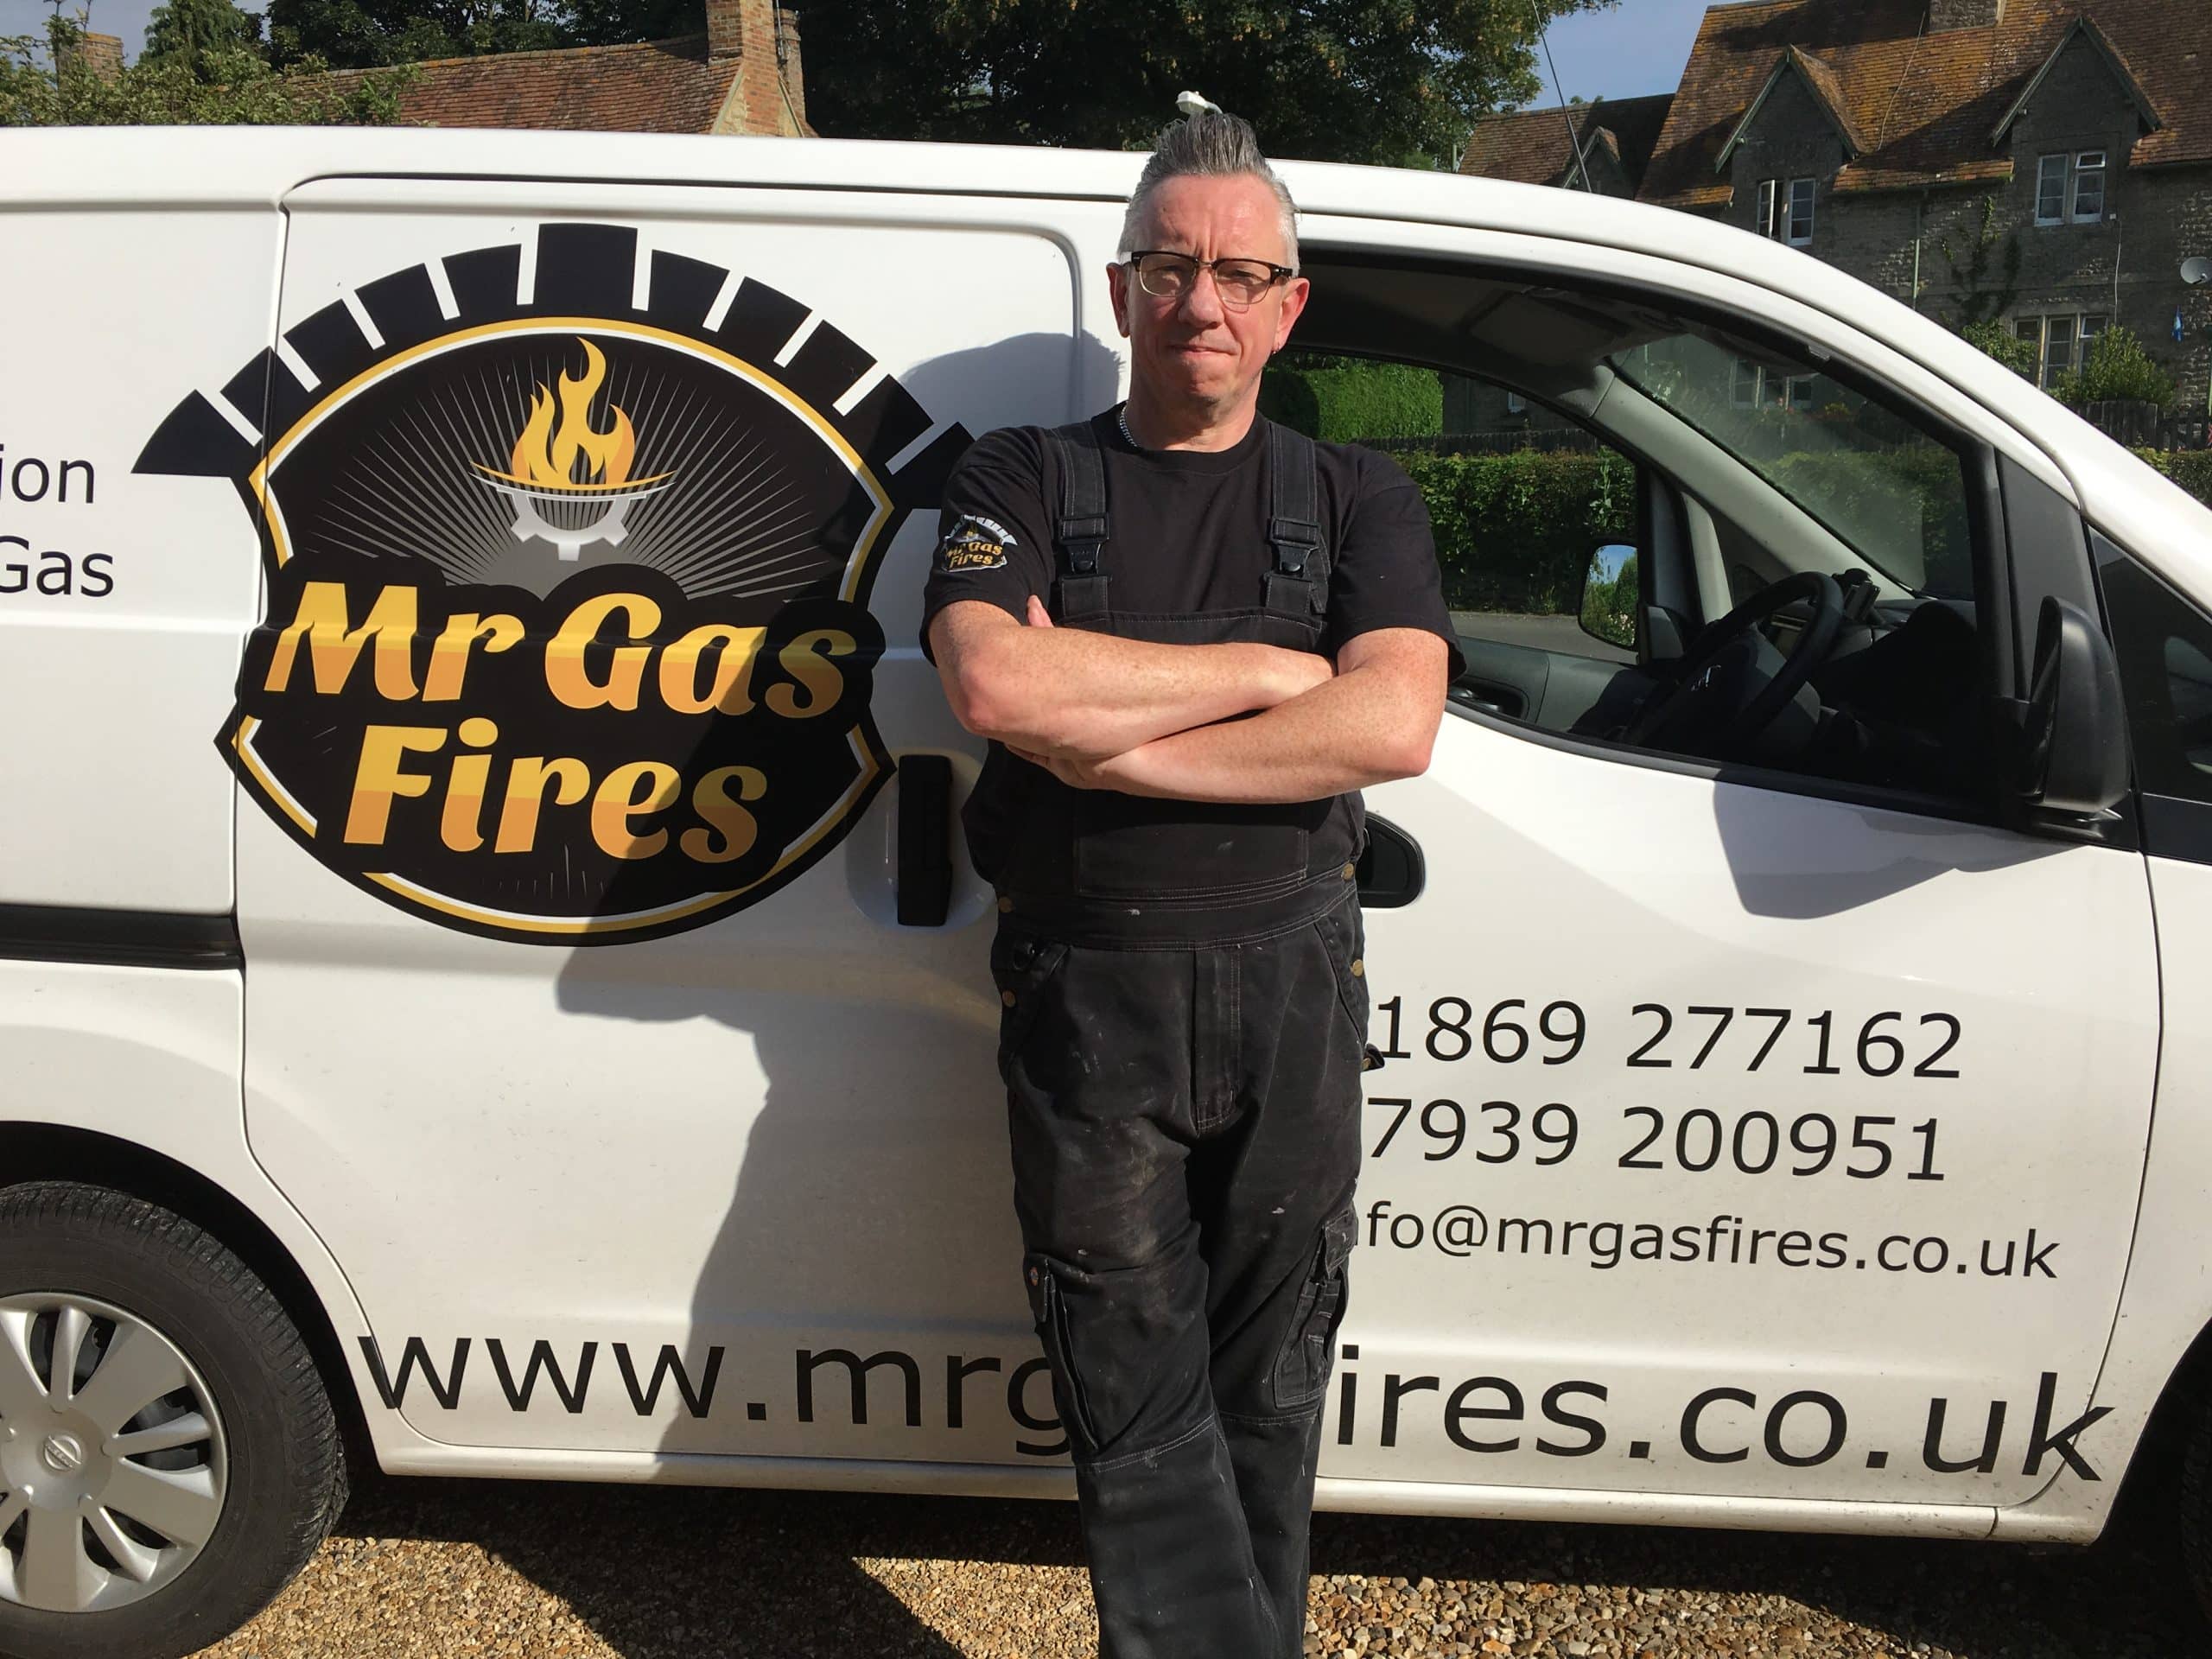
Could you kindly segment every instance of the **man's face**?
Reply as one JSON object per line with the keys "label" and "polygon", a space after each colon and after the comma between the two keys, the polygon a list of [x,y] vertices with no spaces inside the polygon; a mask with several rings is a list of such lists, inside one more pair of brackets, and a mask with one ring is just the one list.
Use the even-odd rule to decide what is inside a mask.
{"label": "man's face", "polygon": [[[1143,291],[1125,264],[1109,268],[1112,298],[1121,333],[1132,342],[1132,378],[1159,400],[1171,405],[1202,405],[1223,412],[1255,396],[1268,356],[1283,346],[1306,301],[1309,283],[1301,276],[1276,286],[1246,310],[1225,305],[1208,270],[1201,273],[1180,299],[1161,299]],[[1142,249],[1184,252],[1203,260],[1229,257],[1251,258],[1281,266],[1289,263],[1278,200],[1265,181],[1249,175],[1229,177],[1180,176],[1164,182],[1151,196],[1136,246]]]}

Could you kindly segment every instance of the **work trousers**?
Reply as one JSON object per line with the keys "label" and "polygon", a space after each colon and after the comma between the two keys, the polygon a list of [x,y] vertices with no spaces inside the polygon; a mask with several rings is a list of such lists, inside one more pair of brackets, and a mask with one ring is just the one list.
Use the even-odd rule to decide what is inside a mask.
{"label": "work trousers", "polygon": [[1104,1659],[1296,1659],[1302,1653],[1313,1491],[1336,1331],[1344,1311],[1368,1005],[1358,905],[1351,893],[1330,912],[1268,938],[1205,948],[1099,949],[1069,945],[1004,918],[991,959],[1003,1007],[999,1065],[1008,1088],[1013,1164],[1027,1292],[1071,1450]]}

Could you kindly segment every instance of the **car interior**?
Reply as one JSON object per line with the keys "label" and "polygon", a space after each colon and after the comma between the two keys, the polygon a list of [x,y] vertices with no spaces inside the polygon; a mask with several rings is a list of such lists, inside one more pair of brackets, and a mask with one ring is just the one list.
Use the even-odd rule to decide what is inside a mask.
{"label": "car interior", "polygon": [[[1589,588],[1580,621],[1562,615],[1512,632],[1454,613],[1467,667],[1451,691],[1454,711],[1569,740],[1948,803],[1951,810],[1990,798],[1983,688],[1992,683],[1975,624],[1975,538],[1961,442],[1926,416],[1807,344],[1770,336],[1738,318],[1694,315],[1644,296],[1486,270],[1308,248],[1303,264],[1314,286],[1297,340],[1306,351],[1423,365],[1511,391],[1554,429],[1571,423],[1636,465],[1634,534],[1592,550],[1592,582],[1626,576],[1636,594],[1610,647],[1588,632]],[[1516,550],[1476,546],[1464,558],[1511,558]]]}

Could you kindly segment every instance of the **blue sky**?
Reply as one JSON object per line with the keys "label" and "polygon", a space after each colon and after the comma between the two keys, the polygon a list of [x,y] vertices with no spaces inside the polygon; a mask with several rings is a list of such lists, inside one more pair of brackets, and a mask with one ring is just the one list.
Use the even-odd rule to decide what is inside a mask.
{"label": "blue sky", "polygon": [[[1554,24],[1550,31],[1550,48],[1570,96],[1618,98],[1672,90],[1679,79],[1704,10],[1704,0],[1622,0],[1617,10],[1579,16]],[[122,35],[127,54],[135,59],[142,46],[146,21],[157,0],[90,0],[91,26],[97,32]],[[38,0],[0,0],[0,35],[41,33],[51,8]],[[1557,98],[1545,73],[1547,101]],[[86,0],[63,0],[73,13]]]}
{"label": "blue sky", "polygon": [[[1616,10],[1579,15],[1554,23],[1549,31],[1550,51],[1568,96],[1619,98],[1673,91],[1678,83],[1706,8],[1705,0],[1623,0]],[[1557,100],[1548,68],[1540,56],[1538,68],[1544,76],[1547,102]],[[1,11],[22,0],[0,0]]]}
{"label": "blue sky", "polygon": [[[144,29],[151,11],[163,0],[63,0],[63,14],[73,16],[88,10],[91,31],[122,36],[127,58],[135,59],[142,47]],[[42,38],[48,19],[53,15],[53,7],[38,0],[0,0],[0,36],[35,35]]]}

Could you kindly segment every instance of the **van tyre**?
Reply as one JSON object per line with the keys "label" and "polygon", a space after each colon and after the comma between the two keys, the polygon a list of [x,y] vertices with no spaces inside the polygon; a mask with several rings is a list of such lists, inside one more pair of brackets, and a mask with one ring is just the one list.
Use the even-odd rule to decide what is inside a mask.
{"label": "van tyre", "polygon": [[2212,1395],[2204,1395],[2196,1403],[2196,1415],[2181,1464],[2177,1498],[2177,1534],[2183,1564],[2198,1605],[2208,1620],[2212,1620]]}
{"label": "van tyre", "polygon": [[256,1614],[302,1570],[344,1507],[346,1484],[342,1440],[324,1382],[300,1332],[269,1287],[222,1243],[172,1211],[108,1188],[43,1180],[0,1188],[0,1656],[20,1659],[175,1659],[216,1641]]}

